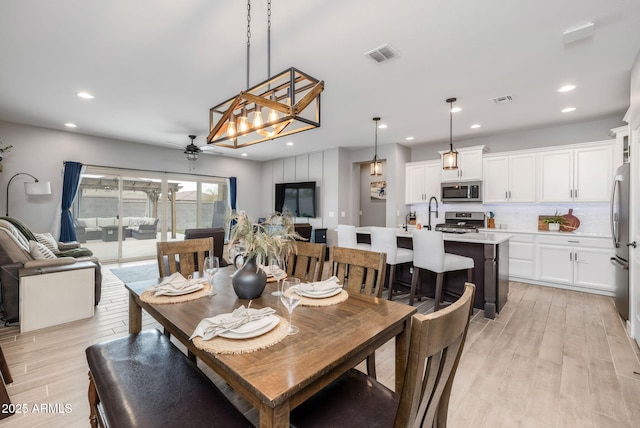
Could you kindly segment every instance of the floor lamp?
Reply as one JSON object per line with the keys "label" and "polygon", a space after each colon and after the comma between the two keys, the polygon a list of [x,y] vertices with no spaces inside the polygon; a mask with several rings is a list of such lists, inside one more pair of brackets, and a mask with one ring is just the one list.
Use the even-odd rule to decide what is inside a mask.
{"label": "floor lamp", "polygon": [[25,182],[25,195],[51,195],[51,187],[49,181],[45,182],[40,182],[37,178],[30,174],[21,172],[16,174],[12,176],[7,185],[6,196],[6,216],[9,216],[9,188],[11,183],[17,176],[22,175],[26,175],[34,179],[36,182]]}

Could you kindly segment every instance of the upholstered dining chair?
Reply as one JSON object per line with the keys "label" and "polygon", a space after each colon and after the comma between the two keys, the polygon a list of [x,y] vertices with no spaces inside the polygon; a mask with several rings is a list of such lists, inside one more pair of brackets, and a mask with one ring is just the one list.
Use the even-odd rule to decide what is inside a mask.
{"label": "upholstered dining chair", "polygon": [[303,242],[301,241],[296,243],[296,252],[290,254],[287,260],[286,268],[288,276],[292,276],[301,280],[301,282],[313,282],[321,280],[324,267],[326,248],[326,244]]}
{"label": "upholstered dining chair", "polygon": [[213,245],[213,238],[207,238],[193,239],[182,241],[157,242],[157,256],[159,272],[162,277],[171,275],[174,273],[179,272],[186,278],[196,272],[203,273],[204,265],[205,253],[212,251]]}
{"label": "upholstered dining chair", "polygon": [[370,244],[362,243],[357,243],[357,238],[356,227],[353,225],[345,225],[339,224],[336,229],[337,233],[338,247],[345,248],[356,248],[366,250],[371,250]]}
{"label": "upholstered dining chair", "polygon": [[[363,294],[381,298],[385,281],[386,269],[386,254],[351,248],[346,248],[331,246],[330,251],[329,262],[330,276],[336,276],[345,289],[350,293],[359,294]],[[370,376],[376,378],[375,353],[371,353],[367,358],[367,371]]]}
{"label": "upholstered dining chair", "polygon": [[371,251],[386,253],[387,257],[386,262],[389,266],[388,289],[388,299],[393,301],[393,296],[394,290],[398,292],[396,277],[396,265],[412,263],[413,259],[413,250],[404,248],[398,248],[397,243],[397,236],[395,228],[377,227],[371,227]]}
{"label": "upholstered dining chair", "polygon": [[474,262],[473,258],[447,253],[444,251],[444,240],[442,232],[437,231],[415,230],[412,235],[413,241],[413,269],[412,280],[409,304],[413,305],[413,299],[417,296],[416,291],[420,270],[425,269],[430,271],[436,273],[435,310],[439,310],[442,301],[444,274],[448,272],[462,270],[467,270],[467,281],[471,282],[473,277]]}
{"label": "upholstered dining chair", "polygon": [[290,417],[291,427],[301,428],[316,427],[418,427],[446,427],[449,399],[454,378],[464,346],[472,309],[475,286],[467,282],[463,295],[449,307],[427,315],[417,314],[412,317],[408,359],[401,392],[397,394],[374,379],[355,369],[351,369],[335,381],[293,410]]}

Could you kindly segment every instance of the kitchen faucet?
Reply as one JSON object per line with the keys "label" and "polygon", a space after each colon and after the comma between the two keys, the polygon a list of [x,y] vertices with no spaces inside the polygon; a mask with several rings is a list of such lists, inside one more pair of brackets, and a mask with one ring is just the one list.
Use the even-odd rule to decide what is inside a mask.
{"label": "kitchen faucet", "polygon": [[428,221],[427,230],[432,230],[431,221],[431,212],[432,214],[431,201],[435,201],[435,218],[438,218],[438,205],[437,198],[433,196],[432,196],[429,201],[428,210]]}

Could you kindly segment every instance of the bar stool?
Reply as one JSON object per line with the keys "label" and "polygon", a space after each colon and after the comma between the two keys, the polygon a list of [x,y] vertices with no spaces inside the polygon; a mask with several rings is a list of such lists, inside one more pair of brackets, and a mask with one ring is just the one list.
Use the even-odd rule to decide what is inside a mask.
{"label": "bar stool", "polygon": [[357,238],[356,227],[352,225],[345,225],[339,224],[336,229],[337,233],[338,243],[337,247],[360,249],[371,251],[371,245],[364,243],[357,243]]}
{"label": "bar stool", "polygon": [[439,309],[442,298],[443,280],[444,273],[454,271],[467,270],[467,278],[468,282],[472,282],[474,265],[474,260],[471,258],[453,254],[445,253],[444,246],[444,241],[442,232],[435,231],[415,230],[413,234],[413,271],[409,304],[413,305],[413,300],[416,296],[416,288],[419,277],[419,273],[420,269],[425,269],[436,273],[435,310]]}
{"label": "bar stool", "polygon": [[[371,251],[385,253],[387,254],[386,264],[390,266],[388,281],[388,299],[393,300],[393,291],[396,286],[396,265],[408,263],[412,263],[414,255],[412,250],[397,247],[397,239],[396,230],[392,228],[378,227],[371,227]],[[396,287],[396,293],[398,291]]]}

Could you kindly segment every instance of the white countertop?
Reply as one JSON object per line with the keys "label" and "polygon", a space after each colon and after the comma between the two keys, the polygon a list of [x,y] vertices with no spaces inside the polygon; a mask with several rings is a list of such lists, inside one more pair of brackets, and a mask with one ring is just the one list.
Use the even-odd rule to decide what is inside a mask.
{"label": "white countertop", "polygon": [[576,231],[570,232],[558,231],[560,232],[546,231],[536,230],[514,229],[493,229],[481,228],[478,232],[492,233],[496,232],[500,233],[523,234],[551,235],[560,236],[574,236],[600,238],[607,239],[611,239],[611,235],[604,233],[597,233]]}
{"label": "white countertop", "polygon": [[[444,233],[443,236],[445,241],[458,242],[463,242],[485,244],[494,244],[496,245],[507,241],[513,236],[509,233],[497,232],[469,232],[460,234],[452,233]],[[396,228],[396,232],[397,236],[411,238],[413,232],[417,228],[411,226],[407,232],[402,228]],[[356,233],[367,234],[371,233],[370,227],[356,227]]]}

